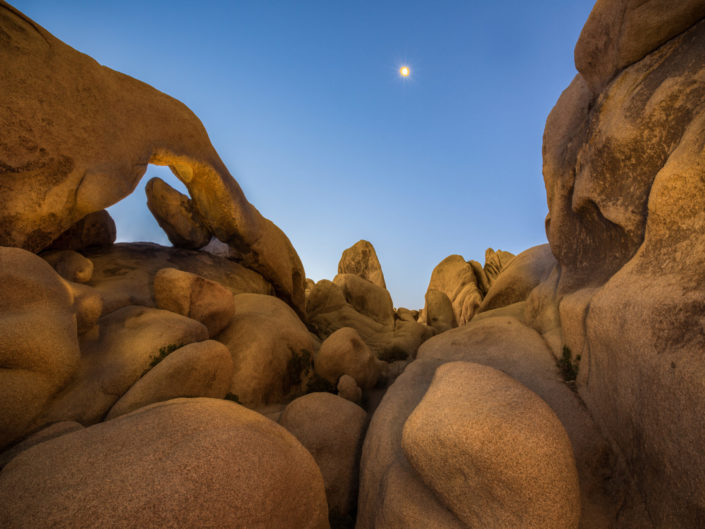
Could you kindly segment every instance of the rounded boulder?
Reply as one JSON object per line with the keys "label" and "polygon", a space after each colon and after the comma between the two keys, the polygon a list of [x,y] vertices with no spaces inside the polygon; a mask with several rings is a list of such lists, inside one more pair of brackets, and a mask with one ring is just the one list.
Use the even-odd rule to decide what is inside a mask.
{"label": "rounded boulder", "polygon": [[424,481],[456,516],[469,527],[492,529],[519,527],[526,529],[577,529],[580,518],[580,495],[577,472],[570,440],[561,423],[549,406],[539,397],[514,379],[488,366],[466,362],[451,362],[438,367],[427,393],[405,422],[402,437],[402,448],[408,460]]}
{"label": "rounded boulder", "polygon": [[243,529],[277,527],[296,529],[325,529],[329,528],[323,480],[320,471],[308,451],[286,430],[267,418],[234,403],[215,399],[176,399],[144,408],[122,417],[39,444],[18,455],[5,468],[0,476],[0,526],[42,528],[57,527],[199,527]]}

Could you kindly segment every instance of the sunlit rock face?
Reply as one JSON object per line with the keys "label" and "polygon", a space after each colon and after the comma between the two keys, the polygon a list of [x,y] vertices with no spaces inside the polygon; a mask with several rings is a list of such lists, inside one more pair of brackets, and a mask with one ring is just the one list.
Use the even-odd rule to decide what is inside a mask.
{"label": "sunlit rock face", "polygon": [[670,39],[682,33],[696,22],[705,16],[705,3],[699,0],[598,0],[595,5],[583,29],[575,49],[575,62],[578,70],[594,91],[598,92],[622,69],[638,61]]}
{"label": "sunlit rock face", "polygon": [[564,92],[547,121],[544,139],[544,173],[549,209],[547,232],[551,248],[561,267],[558,290],[563,336],[582,357],[577,389],[598,422],[624,456],[644,498],[647,514],[654,527],[682,528],[699,526],[705,518],[705,466],[701,457],[705,446],[705,423],[701,420],[705,402],[705,361],[702,354],[705,344],[702,319],[705,296],[705,25],[705,4],[700,1],[667,2],[663,1],[598,1],[576,47],[576,63],[581,73]]}
{"label": "sunlit rock face", "polygon": [[300,259],[285,234],[249,203],[212,146],[200,121],[185,105],[146,84],[102,66],[91,58],[72,49],[4,2],[0,2],[0,62],[3,66],[0,76],[0,128],[4,133],[0,145],[0,245],[21,247],[36,252],[50,245],[60,234],[87,215],[114,204],[132,192],[149,164],[168,165],[188,188],[195,212],[207,230],[236,250],[239,260],[271,281],[278,295],[287,300],[299,313],[303,313],[305,277]]}

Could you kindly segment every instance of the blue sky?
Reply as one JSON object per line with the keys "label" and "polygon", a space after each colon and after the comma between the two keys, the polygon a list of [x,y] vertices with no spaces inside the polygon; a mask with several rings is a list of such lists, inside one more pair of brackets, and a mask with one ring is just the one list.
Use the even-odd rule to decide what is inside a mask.
{"label": "blue sky", "polygon": [[[574,76],[573,48],[593,4],[592,0],[484,1],[229,1],[100,1],[10,0],[18,8],[65,42],[108,66],[146,82],[186,103],[202,120],[216,149],[250,201],[285,232],[299,253],[309,278],[334,278],[341,252],[362,237],[375,245],[395,305],[420,309],[433,266],[454,252],[483,262],[487,246],[517,252],[545,241],[544,220],[547,210],[541,170],[541,145],[545,119],[560,94]],[[143,186],[155,174],[184,190],[165,168],[150,167],[135,193],[110,209],[117,223],[119,240],[147,240],[169,244],[147,209]],[[410,77],[402,80],[397,71],[405,63],[412,69]]]}

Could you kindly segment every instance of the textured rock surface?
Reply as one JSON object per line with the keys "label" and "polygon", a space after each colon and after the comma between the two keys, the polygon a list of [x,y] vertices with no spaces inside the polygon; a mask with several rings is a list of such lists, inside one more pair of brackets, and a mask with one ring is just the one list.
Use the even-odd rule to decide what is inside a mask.
{"label": "textured rock surface", "polygon": [[515,257],[510,262],[495,279],[477,311],[482,312],[525,300],[534,288],[547,277],[557,263],[547,243],[526,250]]}
{"label": "textured rock surface", "polygon": [[94,262],[94,273],[90,285],[96,288],[104,298],[106,314],[127,305],[155,306],[152,289],[155,275],[163,268],[174,268],[195,274],[204,278],[217,282],[231,290],[235,294],[245,293],[274,294],[273,288],[262,276],[228,259],[201,252],[182,249],[164,247],[149,243],[121,243],[108,248],[93,249],[85,250],[86,255]]}
{"label": "textured rock surface", "polygon": [[186,196],[174,189],[158,177],[154,177],[148,181],[145,190],[147,197],[147,206],[174,246],[192,249],[197,249],[207,245],[211,239],[211,234],[208,229],[204,227],[192,201]]}
{"label": "textured rock surface", "polygon": [[367,422],[367,414],[362,408],[340,397],[327,393],[315,392],[296,399],[287,406],[279,419],[279,423],[296,437],[312,455],[321,470],[325,486],[331,520],[343,520],[353,513],[356,499],[359,455]]}
{"label": "textured rock surface", "polygon": [[[419,348],[417,360],[411,363],[389,389],[372,419],[365,442],[361,466],[360,517],[361,528],[374,527],[374,521],[384,519],[385,505],[392,505],[397,517],[411,509],[405,498],[387,489],[385,484],[393,475],[404,476],[408,487],[417,491],[424,483],[412,485],[414,472],[404,471],[409,462],[401,454],[401,431],[405,421],[424,396],[437,367],[443,363],[457,361],[473,362],[489,366],[504,372],[534,392],[548,404],[561,422],[569,437],[574,450],[581,491],[582,510],[581,529],[609,528],[620,518],[620,527],[645,528],[645,517],[638,517],[639,502],[628,496],[630,478],[602,435],[582,402],[559,377],[554,358],[539,334],[512,317],[493,316],[495,310],[480,315],[467,325],[446,332],[427,341]],[[444,509],[437,506],[433,510]]]}
{"label": "textured rock surface", "polygon": [[478,287],[476,275],[471,264],[467,263],[461,255],[452,255],[447,257],[436,266],[432,272],[427,291],[436,290],[445,293],[452,303],[457,324],[462,325],[471,320],[482,300],[482,294]]}
{"label": "textured rock surface", "polygon": [[561,327],[568,343],[583,356],[577,389],[601,427],[623,455],[644,500],[650,523],[656,528],[684,528],[698,526],[705,515],[705,466],[700,463],[705,433],[698,411],[705,407],[702,318],[705,253],[703,210],[703,132],[705,128],[705,29],[703,2],[603,2],[598,2],[576,49],[576,58],[589,83],[578,75],[549,116],[544,137],[544,170],[549,208],[547,236],[562,269],[558,291],[560,302]]}
{"label": "textured rock surface", "polygon": [[405,423],[402,436],[402,445],[405,455],[424,481],[453,513],[469,527],[502,528],[508,527],[577,529],[580,516],[580,494],[571,444],[560,422],[548,405],[532,392],[508,376],[490,367],[466,362],[450,362],[438,368],[426,394]]}
{"label": "textured rock surface", "polygon": [[386,286],[381,266],[377,257],[376,252],[372,244],[365,240],[360,240],[351,247],[344,251],[339,262],[338,269],[338,274],[353,274],[365,279],[382,288],[386,289]]}
{"label": "textured rock surface", "polygon": [[64,386],[77,368],[79,357],[76,323],[72,294],[67,285],[43,259],[21,249],[0,247],[0,449],[20,437],[30,426],[31,421],[40,414],[51,397]]}
{"label": "textured rock surface", "polygon": [[392,329],[357,311],[346,301],[344,293],[339,286],[328,280],[320,280],[312,289],[307,301],[307,313],[308,323],[321,339],[325,339],[334,332],[344,327],[352,327],[358,332],[363,340],[380,360],[391,361],[413,357],[420,344],[426,339],[431,336],[433,331],[427,326],[413,321],[403,320],[395,320]]}
{"label": "textured rock surface", "polygon": [[491,286],[494,281],[501,272],[511,261],[514,257],[514,254],[499,249],[495,252],[492,248],[488,248],[485,253],[485,263],[483,269],[488,282],[488,286]]}
{"label": "textured rock surface", "polygon": [[53,241],[49,248],[59,250],[81,250],[90,247],[99,246],[108,246],[114,243],[116,236],[116,226],[114,221],[110,215],[105,209],[88,214],[69,228]]}
{"label": "textured rock surface", "polygon": [[56,271],[60,276],[69,281],[80,283],[85,283],[91,280],[93,272],[94,266],[92,262],[79,253],[71,250],[63,250],[59,251],[52,251],[43,253],[41,257],[47,261]]}
{"label": "textured rock surface", "polygon": [[147,407],[125,416],[38,445],[17,456],[0,475],[0,526],[44,528],[55,527],[177,527],[250,528],[283,527],[295,529],[328,529],[325,493],[321,474],[312,457],[290,433],[269,419],[234,403],[211,399],[178,399]]}
{"label": "textured rock surface", "polygon": [[234,370],[230,392],[236,395],[242,404],[252,407],[281,402],[301,394],[305,390],[313,370],[313,356],[317,346],[316,342],[306,327],[288,305],[276,297],[253,294],[240,294],[235,297],[236,312],[229,325],[216,339],[227,346],[232,355]]}
{"label": "textured rock surface", "polygon": [[151,362],[160,355],[162,349],[208,339],[207,329],[199,322],[171,312],[146,307],[128,306],[99,319],[99,333],[95,336],[90,333],[81,338],[81,356],[78,369],[71,381],[53,401],[40,420],[40,424],[66,420],[74,420],[86,425],[100,421],[111,407],[142,375],[150,366]]}
{"label": "textured rock surface", "polygon": [[199,321],[206,326],[211,337],[215,336],[229,324],[234,314],[234,296],[230,290],[218,283],[188,272],[184,272],[174,268],[165,268],[158,271],[154,278],[153,288],[155,303],[158,308],[171,311]]}
{"label": "textured rock surface", "polygon": [[84,428],[81,424],[70,421],[58,422],[41,429],[25,438],[20,442],[14,445],[6,451],[0,453],[0,470],[15,457],[31,447],[43,442]]}
{"label": "textured rock surface", "polygon": [[361,389],[368,389],[374,386],[378,380],[380,368],[379,362],[354,328],[344,327],[331,334],[322,344],[314,359],[314,367],[317,374],[335,386],[342,375],[350,375]]}
{"label": "textured rock surface", "polygon": [[678,35],[700,20],[705,17],[705,4],[700,0],[680,0],[676,2],[668,0],[598,0],[595,5],[581,33],[575,49],[575,62],[578,70],[594,91],[599,92],[620,70],[638,61],[670,39]]}
{"label": "textured rock surface", "polygon": [[339,274],[333,279],[333,283],[340,287],[344,295],[347,302],[359,313],[369,317],[391,330],[394,324],[394,311],[392,299],[388,291],[384,288],[376,285],[358,276],[350,274]]}
{"label": "textured rock surface", "polygon": [[424,309],[426,317],[427,324],[439,333],[458,326],[451,301],[445,293],[434,289],[430,289],[426,292],[425,299],[425,305]]}
{"label": "textured rock surface", "polygon": [[214,149],[200,121],[185,105],[143,83],[105,67],[61,42],[40,26],[3,2],[0,13],[5,45],[0,48],[0,61],[3,65],[0,87],[4,102],[0,107],[0,126],[6,139],[0,146],[0,162],[14,175],[0,197],[0,244],[38,251],[46,247],[63,232],[85,216],[115,203],[132,192],[149,164],[168,165],[187,187],[196,210],[209,230],[236,250],[245,265],[258,271],[272,283],[278,294],[303,314],[305,274],[299,258],[285,234],[250,204]]}
{"label": "textured rock surface", "polygon": [[[463,527],[456,517],[443,506],[433,492],[429,490],[409,464],[401,449],[402,430],[406,420],[426,392],[439,361],[433,360],[418,360],[411,363],[389,388],[372,418],[364,441],[360,466],[360,483],[358,507],[357,529],[367,529],[405,527]],[[449,521],[456,520],[456,526]]]}
{"label": "textured rock surface", "polygon": [[705,104],[705,87],[700,79],[705,66],[705,31],[702,24],[698,25],[623,71],[596,102],[579,75],[560,98],[547,121],[544,137],[544,171],[549,207],[548,236],[552,251],[562,265],[561,290],[568,291],[584,286],[602,284],[631,258],[644,240],[647,217],[647,205],[655,179],[662,179],[698,166],[700,154],[698,135],[702,132],[702,109]]}
{"label": "textured rock surface", "polygon": [[187,344],[175,350],[140,378],[115,404],[106,416],[106,420],[112,419],[147,405],[180,397],[200,397],[223,398],[227,393],[232,382],[233,364],[229,350],[222,343],[212,340]]}

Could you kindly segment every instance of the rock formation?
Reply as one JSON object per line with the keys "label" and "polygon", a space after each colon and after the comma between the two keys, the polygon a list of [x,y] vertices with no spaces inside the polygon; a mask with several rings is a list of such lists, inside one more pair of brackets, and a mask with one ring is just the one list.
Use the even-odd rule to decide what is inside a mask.
{"label": "rock formation", "polygon": [[375,250],[371,243],[365,240],[360,240],[351,247],[345,250],[342,255],[338,267],[338,274],[352,274],[360,277],[386,290],[386,285],[381,267]]}
{"label": "rock formation", "polygon": [[[189,190],[195,210],[209,231],[235,249],[245,265],[258,271],[271,282],[278,294],[302,314],[304,307],[304,272],[299,258],[285,234],[250,204],[212,146],[199,119],[183,104],[145,84],[100,65],[89,57],[74,50],[3,1],[0,5],[0,22],[4,36],[0,57],[3,68],[0,84],[3,101],[0,105],[0,126],[6,139],[0,146],[3,172],[14,175],[5,181],[0,201],[0,245],[21,247],[35,252],[46,248],[65,231],[89,214],[103,210],[131,193],[146,170],[147,164],[168,165]],[[52,104],[42,104],[49,97]]]}
{"label": "rock formation", "polygon": [[[287,236],[251,206],[213,148],[199,120],[183,104],[68,47],[11,6],[0,0],[0,299],[0,527],[206,526],[359,529],[438,528],[691,529],[705,521],[705,379],[703,317],[705,298],[705,6],[701,0],[598,0],[575,47],[577,74],[548,117],[544,134],[543,167],[549,213],[545,222],[549,243],[514,254],[488,248],[484,264],[453,254],[432,270],[422,311],[394,307],[373,245],[364,239],[344,251],[333,280],[309,280]],[[187,197],[156,178],[147,185],[148,205],[175,247],[143,243],[115,243],[115,224],[104,209],[133,191],[149,163],[168,165],[188,188]]]}
{"label": "rock formation", "polygon": [[580,72],[562,95],[547,120],[544,141],[544,172],[549,208],[547,231],[551,248],[561,267],[556,298],[565,343],[581,358],[577,390],[609,439],[625,457],[633,478],[638,484],[653,527],[686,528],[701,524],[705,510],[705,467],[700,463],[705,429],[699,414],[705,405],[701,381],[705,378],[705,367],[701,358],[703,339],[700,321],[705,300],[703,266],[703,124],[705,117],[705,5],[699,1],[672,3],[661,0],[637,1],[598,1],[576,45],[576,64]]}
{"label": "rock formation", "polygon": [[4,527],[105,527],[109,526],[156,527],[231,527],[245,529],[256,527],[289,527],[297,529],[328,529],[325,492],[321,472],[309,452],[287,431],[272,421],[235,403],[212,399],[176,399],[141,409],[125,416],[40,443],[17,455],[0,473],[0,525]]}
{"label": "rock formation", "polygon": [[355,329],[380,360],[391,361],[413,357],[420,344],[432,334],[432,330],[424,324],[416,322],[413,318],[400,318],[395,311],[390,294],[384,287],[367,279],[370,270],[377,271],[372,277],[382,277],[382,272],[373,247],[368,241],[360,241],[344,252],[339,265],[339,270],[359,270],[355,274],[339,273],[332,281],[322,280],[311,287],[306,299],[306,311],[308,324],[323,341],[337,330],[347,327]]}

